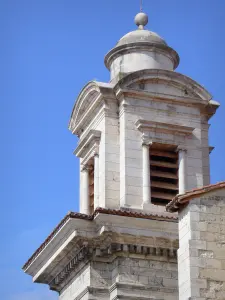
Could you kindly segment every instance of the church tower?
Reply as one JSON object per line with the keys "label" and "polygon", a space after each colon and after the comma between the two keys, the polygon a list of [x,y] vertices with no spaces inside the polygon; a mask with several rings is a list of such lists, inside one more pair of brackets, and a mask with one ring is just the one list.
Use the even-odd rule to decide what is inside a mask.
{"label": "church tower", "polygon": [[24,271],[33,277],[34,282],[49,284],[49,288],[58,292],[60,300],[81,300],[92,299],[105,300],[128,299],[156,299],[173,300],[178,299],[178,283],[177,250],[179,246],[178,225],[178,199],[188,191],[210,184],[209,157],[211,149],[208,139],[209,120],[219,106],[218,102],[214,101],[208,91],[192,79],[175,71],[179,63],[179,55],[159,35],[145,28],[148,22],[148,16],[144,13],[139,13],[135,18],[137,29],[123,36],[112,50],[105,55],[105,64],[110,72],[110,83],[91,81],[81,91],[75,103],[69,124],[70,131],[80,139],[74,154],[80,159],[80,213],[69,213],[23,267]]}
{"label": "church tower", "polygon": [[144,28],[148,21],[148,16],[140,12],[135,18],[135,22],[138,28],[122,37],[116,45],[105,57],[105,65],[110,70],[111,81],[107,83],[92,81],[85,86],[78,97],[71,116],[69,127],[72,133],[77,135],[80,141],[74,153],[80,158],[80,212],[90,214],[98,207],[114,209],[135,209],[147,212],[165,212],[165,206],[175,195],[197,187],[209,184],[209,154],[211,150],[208,141],[208,121],[218,107],[218,103],[212,100],[212,96],[201,86],[190,78],[174,71],[179,63],[179,56],[159,35]]}

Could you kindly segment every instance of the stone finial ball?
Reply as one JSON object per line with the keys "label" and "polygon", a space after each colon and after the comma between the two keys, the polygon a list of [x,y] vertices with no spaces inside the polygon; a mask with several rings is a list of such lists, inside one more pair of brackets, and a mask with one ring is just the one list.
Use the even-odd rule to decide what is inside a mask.
{"label": "stone finial ball", "polygon": [[135,17],[135,24],[138,26],[146,26],[148,23],[148,15],[142,12],[140,13],[138,13]]}

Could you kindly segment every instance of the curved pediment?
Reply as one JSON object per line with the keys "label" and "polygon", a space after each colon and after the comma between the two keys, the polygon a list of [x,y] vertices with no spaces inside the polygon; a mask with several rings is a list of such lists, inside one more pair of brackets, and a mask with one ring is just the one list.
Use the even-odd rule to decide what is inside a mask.
{"label": "curved pediment", "polygon": [[116,91],[130,89],[128,90],[142,91],[149,92],[153,94],[164,95],[178,97],[189,98],[193,98],[201,100],[210,101],[212,98],[211,94],[203,87],[195,81],[190,78],[179,73],[172,71],[155,69],[138,71],[128,75],[119,81],[115,88]]}
{"label": "curved pediment", "polygon": [[99,87],[95,81],[91,81],[83,88],[78,97],[75,103],[72,111],[71,118],[69,124],[69,129],[73,132],[75,128],[79,121],[82,117],[87,109],[94,100],[99,96],[100,92],[100,91]]}
{"label": "curved pediment", "polygon": [[112,88],[110,84],[103,83],[94,81],[92,81],[85,85],[85,86],[80,93],[74,105],[71,116],[69,124],[69,128],[72,132],[73,133],[77,134],[77,130],[80,124],[84,118],[85,118],[95,105],[101,98],[104,94],[109,94],[112,90]]}

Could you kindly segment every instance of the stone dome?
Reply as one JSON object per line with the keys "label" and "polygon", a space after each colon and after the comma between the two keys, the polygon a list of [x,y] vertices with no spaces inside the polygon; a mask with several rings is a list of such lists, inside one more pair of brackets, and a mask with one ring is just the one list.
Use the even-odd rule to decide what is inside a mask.
{"label": "stone dome", "polygon": [[148,15],[140,11],[135,17],[135,23],[138,27],[138,29],[130,32],[125,35],[117,42],[116,46],[107,53],[105,57],[105,63],[106,67],[110,70],[110,79],[115,82],[119,80],[126,75],[140,70],[151,69],[175,70],[179,63],[179,57],[176,51],[167,45],[166,41],[156,33],[145,29],[145,27],[148,23]]}
{"label": "stone dome", "polygon": [[120,46],[128,44],[143,42],[151,43],[152,44],[163,45],[167,46],[167,44],[164,39],[161,38],[157,33],[147,30],[141,29],[137,29],[137,30],[130,32],[123,36],[119,41],[116,46]]}

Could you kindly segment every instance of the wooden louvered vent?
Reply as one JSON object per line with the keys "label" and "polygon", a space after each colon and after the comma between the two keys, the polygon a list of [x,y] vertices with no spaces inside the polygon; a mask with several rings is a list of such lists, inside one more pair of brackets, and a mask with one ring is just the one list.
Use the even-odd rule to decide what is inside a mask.
{"label": "wooden louvered vent", "polygon": [[151,197],[151,202],[156,205],[165,205],[172,200],[174,196],[178,193],[178,154],[175,148],[171,146],[166,148],[160,147],[150,148],[150,163]]}
{"label": "wooden louvered vent", "polygon": [[89,200],[90,210],[90,214],[93,214],[94,210],[94,168],[92,165],[89,170]]}

